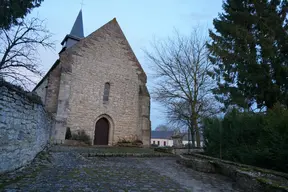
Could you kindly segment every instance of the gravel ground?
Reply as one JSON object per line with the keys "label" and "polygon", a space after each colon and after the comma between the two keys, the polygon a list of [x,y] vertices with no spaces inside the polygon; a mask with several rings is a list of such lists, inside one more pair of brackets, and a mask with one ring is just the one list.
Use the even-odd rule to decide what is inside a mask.
{"label": "gravel ground", "polygon": [[146,158],[124,157],[85,157],[76,152],[71,151],[69,152],[49,152],[49,154],[40,155],[31,165],[21,170],[12,173],[6,176],[0,176],[0,191],[14,192],[19,191],[50,191],[95,191],[112,192],[153,191],[162,192],[175,191],[180,192],[185,191],[202,192],[239,191],[233,188],[233,182],[226,178],[219,175],[200,173],[184,167],[176,163],[175,157],[156,157]]}

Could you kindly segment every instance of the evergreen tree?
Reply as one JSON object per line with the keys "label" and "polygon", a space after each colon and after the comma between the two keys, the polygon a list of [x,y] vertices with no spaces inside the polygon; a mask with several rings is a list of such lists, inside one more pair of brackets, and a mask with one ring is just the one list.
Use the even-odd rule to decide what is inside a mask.
{"label": "evergreen tree", "polygon": [[0,29],[6,29],[6,30],[10,28],[12,24],[18,25],[19,23],[19,18],[23,18],[29,13],[30,13],[33,8],[39,7],[43,0],[0,0]]}
{"label": "evergreen tree", "polygon": [[224,13],[219,14],[218,18],[214,19],[213,23],[215,28],[215,32],[210,29],[209,34],[212,40],[208,47],[211,52],[210,61],[216,65],[211,75],[217,81],[218,85],[214,92],[216,99],[224,103],[226,108],[230,105],[235,105],[248,110],[255,102],[258,108],[266,107],[271,109],[275,103],[279,102],[283,105],[288,106],[288,20],[287,18],[288,4],[287,0],[226,0],[223,4]]}

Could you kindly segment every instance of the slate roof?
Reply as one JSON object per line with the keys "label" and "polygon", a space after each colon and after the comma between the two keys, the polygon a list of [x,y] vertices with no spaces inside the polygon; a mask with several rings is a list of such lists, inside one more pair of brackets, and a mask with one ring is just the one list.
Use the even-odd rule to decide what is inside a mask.
{"label": "slate roof", "polygon": [[[82,15],[82,10],[80,10],[76,19],[72,28],[70,32],[71,33],[65,36],[65,37],[61,43],[61,45],[64,45],[64,42],[66,42],[68,38],[74,39],[74,40],[78,41],[83,38],[84,38],[83,20]],[[65,48],[61,50],[60,53],[64,51],[65,49]]]}
{"label": "slate roof", "polygon": [[172,137],[174,133],[174,131],[151,131],[151,138],[154,139],[171,139],[171,135]]}
{"label": "slate roof", "polygon": [[75,36],[73,37],[84,38],[83,22],[82,15],[82,10],[80,10],[78,15],[74,23],[72,30],[71,29],[70,35]]}

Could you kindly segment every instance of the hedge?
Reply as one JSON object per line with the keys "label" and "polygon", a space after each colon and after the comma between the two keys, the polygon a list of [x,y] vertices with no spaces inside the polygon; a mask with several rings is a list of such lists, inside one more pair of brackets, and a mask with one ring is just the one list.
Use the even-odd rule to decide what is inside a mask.
{"label": "hedge", "polygon": [[265,113],[240,112],[234,109],[226,114],[224,118],[208,118],[204,120],[204,131],[205,145],[204,150],[206,155],[208,155],[245,164],[252,165],[275,170],[284,172],[288,172],[288,110],[278,105],[271,110],[269,110]]}

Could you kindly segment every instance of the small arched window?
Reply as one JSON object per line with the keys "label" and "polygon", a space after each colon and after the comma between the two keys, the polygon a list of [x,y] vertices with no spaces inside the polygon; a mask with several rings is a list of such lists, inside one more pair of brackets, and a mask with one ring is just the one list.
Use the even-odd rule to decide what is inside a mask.
{"label": "small arched window", "polygon": [[104,90],[103,101],[105,102],[109,100],[110,85],[111,84],[107,82],[106,84],[105,82]]}

